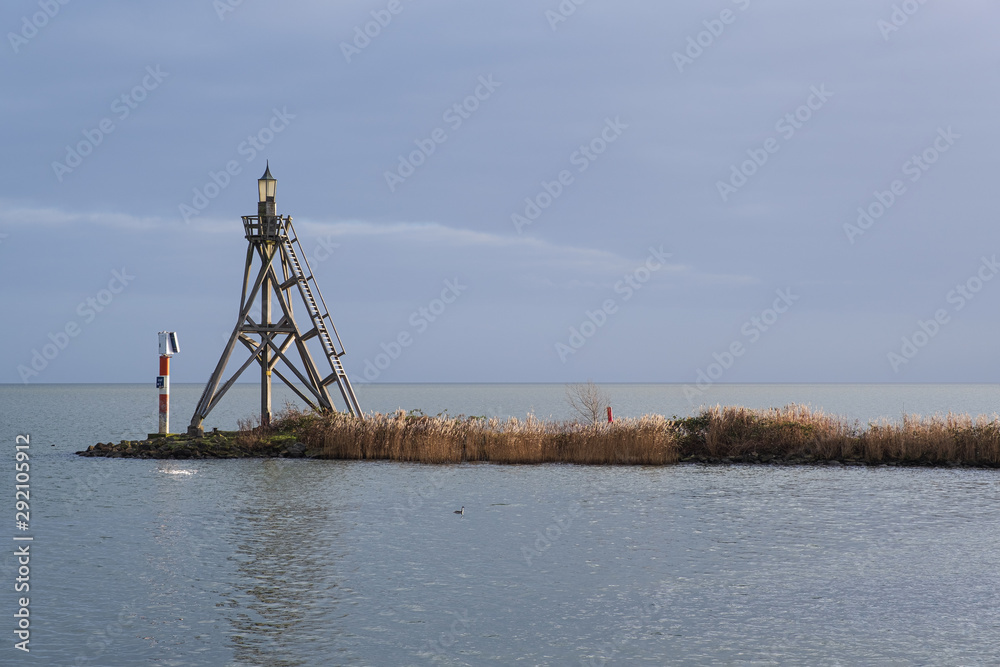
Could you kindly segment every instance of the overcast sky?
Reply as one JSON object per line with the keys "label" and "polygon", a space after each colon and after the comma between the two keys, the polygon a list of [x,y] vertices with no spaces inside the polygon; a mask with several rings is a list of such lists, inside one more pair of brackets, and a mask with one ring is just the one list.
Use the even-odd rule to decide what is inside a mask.
{"label": "overcast sky", "polygon": [[[280,213],[292,216],[348,352],[344,364],[355,381],[432,381],[633,382],[995,382],[1000,373],[997,185],[1000,7],[986,0],[801,2],[791,0],[483,2],[387,0],[342,3],[185,0],[170,2],[9,0],[3,4],[0,242],[5,324],[0,330],[0,382],[151,382],[156,372],[156,331],[177,330],[182,350],[171,366],[174,382],[205,382],[236,321],[246,245],[239,216],[256,214],[256,181],[269,159]],[[403,333],[412,343],[390,360],[393,344]]]}

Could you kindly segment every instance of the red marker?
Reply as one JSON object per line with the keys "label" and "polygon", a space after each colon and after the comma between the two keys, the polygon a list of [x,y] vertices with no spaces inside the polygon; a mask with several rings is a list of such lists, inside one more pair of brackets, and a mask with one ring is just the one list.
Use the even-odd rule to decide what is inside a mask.
{"label": "red marker", "polygon": [[169,368],[170,356],[179,352],[176,332],[159,332],[159,350],[160,354],[159,367],[159,375],[155,384],[159,390],[159,434],[165,434],[169,433]]}

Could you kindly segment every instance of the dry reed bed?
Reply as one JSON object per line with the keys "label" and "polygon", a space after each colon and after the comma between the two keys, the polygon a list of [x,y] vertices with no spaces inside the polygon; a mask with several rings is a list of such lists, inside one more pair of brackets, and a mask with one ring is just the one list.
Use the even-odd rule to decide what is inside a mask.
{"label": "dry reed bed", "polygon": [[852,424],[803,406],[791,405],[781,409],[751,410],[742,407],[712,408],[693,419],[706,422],[703,427],[704,438],[689,437],[687,455],[715,458],[732,457],[755,460],[771,458],[807,461],[857,461],[869,464],[954,465],[1000,467],[1000,419],[951,414],[930,417],[904,416],[902,423],[883,421],[862,426],[856,422]]}
{"label": "dry reed bed", "polygon": [[289,410],[278,419],[274,428],[292,432],[322,458],[406,461],[428,463],[488,462],[513,464],[548,463],[659,465],[688,461],[719,462],[779,462],[802,463],[832,461],[886,464],[1000,467],[1000,419],[951,414],[926,418],[906,416],[901,423],[852,424],[803,406],[792,405],[780,409],[754,410],[741,407],[704,408],[696,417],[670,419],[654,415],[594,425],[571,422],[548,422],[535,419],[462,418],[414,416],[403,413],[371,414],[361,421],[343,413],[309,414]]}
{"label": "dry reed bed", "polygon": [[675,430],[670,419],[654,416],[623,420],[610,425],[587,425],[571,422],[559,423],[542,421],[530,416],[526,419],[412,417],[400,411],[393,414],[373,414],[360,421],[342,413],[301,416],[297,427],[300,437],[311,449],[320,451],[323,458],[342,459],[383,459],[429,463],[451,463],[469,461],[504,463],[535,463],[566,462],[592,464],[635,464],[658,465],[677,462],[678,458]]}

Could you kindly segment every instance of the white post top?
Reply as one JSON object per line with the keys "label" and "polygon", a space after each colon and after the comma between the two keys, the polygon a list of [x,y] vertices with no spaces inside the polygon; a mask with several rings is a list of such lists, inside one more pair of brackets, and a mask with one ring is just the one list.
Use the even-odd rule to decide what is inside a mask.
{"label": "white post top", "polygon": [[158,333],[159,339],[159,355],[168,357],[179,353],[179,347],[176,333],[174,332],[162,331]]}

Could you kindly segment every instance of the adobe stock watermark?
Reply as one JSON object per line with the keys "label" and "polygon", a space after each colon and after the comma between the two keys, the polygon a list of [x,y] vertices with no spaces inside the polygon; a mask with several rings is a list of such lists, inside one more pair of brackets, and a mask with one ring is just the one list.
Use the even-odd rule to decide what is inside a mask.
{"label": "adobe stock watermark", "polygon": [[[333,241],[336,237],[332,234],[321,238],[311,250],[305,254],[306,260],[314,275],[316,267],[333,257],[334,251],[342,245]],[[261,322],[261,311],[259,303],[255,303],[252,307],[248,314],[255,322]],[[220,341],[224,344],[227,344],[232,335],[232,330],[228,330],[219,334]]]}
{"label": "adobe stock watermark", "polygon": [[549,24],[552,31],[555,32],[560,24],[566,22],[571,16],[575,14],[578,8],[587,2],[587,0],[561,0],[555,10],[550,9],[545,11],[544,15]]}
{"label": "adobe stock watermark", "polygon": [[244,0],[213,0],[213,7],[220,21],[221,22],[225,20],[227,14],[235,12],[237,8],[243,4]]}
{"label": "adobe stock watermark", "polygon": [[782,148],[782,140],[787,144],[804,126],[834,95],[824,84],[810,87],[810,94],[804,103],[791,112],[787,113],[776,122],[775,129],[781,136],[781,141],[772,136],[764,141],[761,148],[752,148],[747,150],[748,159],[738,164],[731,165],[728,181],[717,180],[716,186],[723,203],[728,202],[730,196],[736,193],[748,183],[750,179]]}
{"label": "adobe stock watermark", "polygon": [[48,342],[42,345],[40,350],[36,348],[31,349],[31,358],[27,365],[19,364],[16,369],[23,383],[27,384],[31,378],[39,376],[60,353],[67,348],[72,339],[80,335],[84,326],[94,321],[113,301],[117,295],[122,293],[135,278],[123,267],[120,271],[116,269],[111,272],[111,278],[104,289],[80,302],[75,311],[81,320],[72,319],[56,332],[48,332]]}
{"label": "adobe stock watermark", "polygon": [[333,255],[335,250],[341,247],[341,244],[334,241],[335,236],[331,234],[319,239],[313,248],[310,253],[306,253],[306,259],[310,267],[317,266],[330,259]]}
{"label": "adobe stock watermark", "polygon": [[186,224],[206,210],[211,202],[219,196],[232,182],[232,178],[242,173],[243,167],[238,158],[243,157],[245,163],[249,164],[290,125],[290,121],[297,116],[288,112],[287,107],[281,109],[273,108],[271,117],[263,127],[240,143],[234,149],[237,155],[225,163],[219,171],[209,171],[207,181],[202,187],[193,189],[193,196],[190,204],[184,203],[179,205],[180,215]]}
{"label": "adobe stock watermark", "polygon": [[116,618],[103,627],[96,630],[86,643],[86,653],[75,657],[72,667],[83,667],[94,662],[124,633],[126,629],[131,628],[138,616],[137,600],[123,604]]}
{"label": "adobe stock watermark", "polygon": [[920,350],[926,347],[951,320],[952,314],[960,312],[1000,271],[1000,264],[995,253],[989,258],[982,256],[980,265],[973,275],[963,282],[958,284],[945,295],[945,303],[951,305],[936,309],[929,320],[918,320],[915,329],[911,335],[902,337],[899,349],[887,353],[887,360],[894,373],[899,373],[900,368],[910,363],[918,354]]}
{"label": "adobe stock watermark", "polygon": [[[555,351],[564,365],[570,356],[577,353],[608,322],[610,317],[619,312],[619,302],[614,298],[604,300],[598,309],[585,311],[585,319],[578,325],[569,327],[569,336],[566,342],[559,341],[555,343]],[[627,302],[651,279],[653,274],[666,266],[666,260],[672,257],[672,253],[664,253],[662,244],[659,248],[649,247],[650,254],[642,264],[614,284],[614,293],[621,295],[621,303]]]}
{"label": "adobe stock watermark", "polygon": [[[82,130],[83,138],[74,145],[67,145],[63,162],[53,161],[52,166],[57,180],[61,183],[66,175],[73,172],[117,127],[112,117],[104,117],[92,128]],[[159,65],[146,67],[146,74],[138,84],[112,101],[110,110],[119,123],[126,120],[139,105],[148,98],[149,94],[158,88],[169,74],[161,70]]]}
{"label": "adobe stock watermark", "polygon": [[715,352],[712,356],[714,360],[705,369],[697,368],[695,385],[684,385],[683,392],[690,405],[696,405],[696,401],[702,397],[714,383],[720,380],[726,372],[733,367],[737,359],[745,354],[749,346],[759,341],[763,334],[772,328],[800,297],[792,293],[791,288],[775,290],[776,297],[769,308],[765,308],[758,316],[752,317],[741,325],[740,332],[743,337],[732,341],[721,353]]}
{"label": "adobe stock watermark", "polygon": [[[515,212],[510,216],[516,232],[521,235],[524,227],[529,226],[539,219],[544,211],[550,207],[576,180],[571,170],[565,169],[560,171],[552,181],[541,180],[541,189],[534,196],[525,198],[525,206],[522,213]],[[608,147],[619,139],[628,125],[620,121],[620,116],[606,118],[604,126],[598,134],[588,142],[579,146],[569,157],[570,165],[576,167],[576,173],[583,173],[602,155],[607,151]]]}
{"label": "adobe stock watermark", "polygon": [[30,17],[26,15],[22,17],[21,28],[17,33],[13,32],[8,32],[8,39],[15,54],[19,54],[21,47],[26,45],[60,13],[62,7],[68,4],[71,0],[39,0],[38,5],[41,11],[33,13]]}
{"label": "adobe stock watermark", "polygon": [[671,598],[675,588],[671,583],[663,582],[653,594],[647,593],[640,595],[640,601],[629,611],[614,614],[613,617],[623,619],[619,624],[619,630],[612,637],[593,650],[590,655],[580,658],[580,664],[584,667],[603,667],[630,642],[635,641],[639,633],[657,620],[658,612],[665,606],[661,598]]}
{"label": "adobe stock watermark", "polygon": [[65,511],[69,513],[78,506],[86,507],[94,495],[107,488],[107,483],[112,471],[106,466],[97,465],[90,468],[85,478],[83,475],[84,469],[74,469],[74,477],[76,484],[74,494],[66,499]]}
{"label": "adobe stock watermark", "polygon": [[883,37],[884,41],[888,42],[892,34],[898,31],[909,22],[910,18],[917,13],[928,0],[903,0],[903,2],[892,5],[892,11],[888,19],[877,19],[876,25]]}
{"label": "adobe stock watermark", "polygon": [[373,20],[354,27],[352,42],[341,41],[340,48],[347,63],[351,63],[353,57],[362,53],[372,42],[376,38],[393,22],[395,16],[399,15],[405,8],[400,0],[389,0],[385,8],[370,11]]}
{"label": "adobe stock watermark", "polygon": [[439,298],[432,299],[428,304],[417,309],[408,317],[409,329],[404,329],[388,342],[381,342],[380,346],[383,351],[375,355],[373,359],[366,358],[359,384],[373,382],[401,356],[404,350],[412,345],[416,337],[426,332],[435,321],[468,289],[468,285],[462,285],[459,278],[445,280]]}
{"label": "adobe stock watermark", "polygon": [[[739,15],[731,9],[723,9],[717,18],[703,20],[704,30],[699,32],[695,35],[687,37],[687,45],[683,52],[676,51],[671,55],[680,73],[684,73],[684,68],[692,64],[704,54],[705,50],[711,47],[723,34],[728,26],[734,24]],[[750,6],[752,0],[732,0],[732,3],[737,5],[740,11],[746,11]]]}
{"label": "adobe stock watermark", "polygon": [[[863,235],[894,206],[899,199],[908,192],[906,185],[902,179],[894,179],[885,190],[877,190],[873,192],[874,200],[857,209],[858,216],[854,224],[844,222],[843,229],[848,241],[853,245],[858,237]],[[913,155],[903,163],[901,170],[911,183],[916,183],[940,159],[941,155],[949,151],[961,137],[949,127],[937,129],[937,135],[930,145],[918,154]]]}
{"label": "adobe stock watermark", "polygon": [[[417,139],[413,142],[417,148],[406,155],[399,155],[397,168],[393,171],[384,170],[384,177],[390,192],[395,192],[397,187],[403,183],[436,152],[438,146],[446,142],[449,136],[444,128],[437,127],[424,139]],[[459,102],[455,102],[444,111],[442,119],[454,133],[480,108],[482,103],[489,99],[503,83],[494,80],[492,74],[478,77],[478,82],[472,93]]]}
{"label": "adobe stock watermark", "polygon": [[534,560],[539,558],[552,547],[555,542],[568,533],[574,521],[582,511],[584,500],[594,498],[608,491],[609,487],[599,481],[592,481],[582,487],[585,496],[571,503],[565,512],[554,515],[552,521],[542,529],[536,530],[534,534],[535,538],[529,545],[521,547],[521,554],[527,566],[531,567]]}
{"label": "adobe stock watermark", "polygon": [[427,640],[426,645],[426,652],[432,655],[443,658],[447,657],[447,653],[446,649],[450,649],[462,637],[468,635],[468,629],[472,624],[473,620],[469,618],[468,611],[463,609],[461,614],[453,611],[448,613],[455,617],[451,623],[447,631],[442,631],[438,639],[434,640]]}

